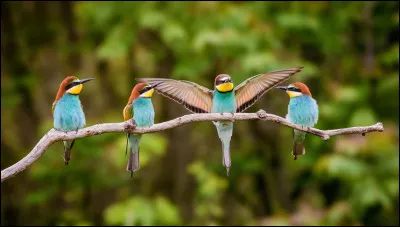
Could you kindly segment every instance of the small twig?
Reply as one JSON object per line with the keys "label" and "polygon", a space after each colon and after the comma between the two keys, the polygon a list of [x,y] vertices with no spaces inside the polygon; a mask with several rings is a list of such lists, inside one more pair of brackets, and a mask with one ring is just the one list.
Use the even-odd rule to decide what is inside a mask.
{"label": "small twig", "polygon": [[150,133],[162,131],[170,129],[193,122],[208,121],[214,121],[227,120],[231,121],[242,120],[260,120],[271,121],[302,131],[318,136],[327,141],[332,136],[344,134],[363,134],[375,131],[383,131],[384,129],[382,123],[378,123],[372,126],[347,128],[330,130],[321,130],[308,127],[304,127],[291,123],[284,118],[271,114],[266,113],[264,110],[260,110],[256,113],[237,113],[233,114],[229,113],[219,114],[221,113],[197,114],[191,114],[182,116],[172,120],[157,124],[147,128],[136,127],[131,120],[120,123],[109,123],[99,124],[84,128],[77,131],[67,132],[58,131],[53,129],[46,133],[29,154],[13,165],[1,171],[1,182],[21,172],[34,163],[46,150],[50,145],[58,141],[69,140],[87,137],[106,133],[119,132],[125,132],[140,134]]}

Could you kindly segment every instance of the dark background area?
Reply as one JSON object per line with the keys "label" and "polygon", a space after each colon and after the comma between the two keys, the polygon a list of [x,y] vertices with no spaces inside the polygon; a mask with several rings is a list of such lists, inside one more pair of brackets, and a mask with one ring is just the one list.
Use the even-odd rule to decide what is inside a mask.
{"label": "dark background area", "polygon": [[[144,135],[141,144],[141,168],[132,179],[126,170],[125,137],[124,133],[112,133],[76,140],[69,166],[64,166],[62,141],[55,143],[27,170],[1,184],[1,225],[257,225],[398,225],[399,199],[399,62],[399,2],[121,2],[38,2],[1,2],[1,168],[5,169],[25,156],[53,125],[51,107],[60,83],[66,76],[74,75],[80,78],[96,77],[95,81],[85,84],[80,96],[86,116],[88,126],[100,123],[123,121],[122,111],[136,82],[135,77],[160,77],[189,80],[212,89],[215,75],[225,73],[231,76],[235,85],[256,74],[289,67],[304,66],[304,70],[282,85],[297,81],[306,82],[319,105],[320,114],[316,129],[331,129],[383,123],[385,131],[362,135],[341,135],[325,141],[311,134],[306,137],[306,154],[294,161],[291,155],[293,130],[273,122],[235,121],[231,147],[232,165],[230,177],[226,177],[221,158],[221,146],[215,127],[209,122],[197,122],[162,132]],[[289,98],[284,92],[273,89],[246,112],[254,112],[261,108],[270,113],[285,117]],[[180,105],[155,93],[153,97],[157,124],[189,113]]]}

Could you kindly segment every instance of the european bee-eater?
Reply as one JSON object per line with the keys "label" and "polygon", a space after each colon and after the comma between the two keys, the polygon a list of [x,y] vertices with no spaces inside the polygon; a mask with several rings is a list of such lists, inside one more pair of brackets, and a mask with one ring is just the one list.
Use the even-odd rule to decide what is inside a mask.
{"label": "european bee-eater", "polygon": [[[286,87],[284,86],[279,86],[275,87],[286,91],[290,98],[288,109],[288,114],[286,115],[286,119],[291,122],[295,124],[303,126],[312,127],[317,123],[319,114],[318,105],[315,99],[313,99],[310,91],[308,87],[303,83],[299,82],[295,82]],[[298,156],[305,154],[304,141],[306,132],[299,131],[295,129],[293,131],[293,141],[294,139],[292,154],[294,156],[294,160],[296,160]]]}
{"label": "european bee-eater", "polygon": [[[69,76],[63,80],[60,86],[55,99],[52,106],[52,110],[54,121],[54,128],[65,132],[72,131],[76,131],[79,129],[84,127],[86,123],[85,117],[80,100],[79,99],[79,95],[83,88],[83,83],[87,82],[95,78],[91,78],[80,80],[74,76]],[[71,150],[74,144],[75,140],[70,141],[63,141],[64,145],[64,160],[66,166],[70,159],[71,154]]]}
{"label": "european bee-eater", "polygon": [[[127,104],[123,110],[123,116],[125,121],[133,119],[136,126],[143,127],[149,127],[154,124],[154,120],[155,114],[151,98],[154,92],[154,88],[157,84],[150,85],[145,83],[139,83],[133,88]],[[127,133],[127,138],[126,153],[129,148],[130,153],[127,166],[127,171],[131,171],[131,178],[134,171],[138,170],[140,167],[139,158],[139,154],[140,142],[142,135],[140,134],[133,134]]]}
{"label": "european bee-eater", "polygon": [[[137,78],[137,81],[149,83],[162,82],[154,89],[159,93],[183,105],[189,110],[195,113],[233,113],[242,112],[253,104],[270,89],[280,83],[286,80],[291,76],[300,71],[304,67],[298,67],[294,68],[286,69],[256,75],[246,80],[234,88],[230,75],[224,74],[220,74],[215,79],[213,91],[190,81],[177,80],[161,78]],[[230,142],[233,130],[233,123],[230,121],[219,121],[214,123],[217,129],[218,135],[222,143],[223,157],[222,161],[227,171],[227,175],[229,175],[229,169],[231,165],[230,152]]]}

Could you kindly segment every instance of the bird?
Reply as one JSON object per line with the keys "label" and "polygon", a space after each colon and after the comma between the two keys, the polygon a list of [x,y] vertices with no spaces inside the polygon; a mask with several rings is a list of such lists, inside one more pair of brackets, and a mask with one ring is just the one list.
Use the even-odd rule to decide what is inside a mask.
{"label": "bird", "polygon": [[[235,88],[231,78],[228,74],[220,74],[214,78],[214,91],[190,81],[169,79],[167,78],[136,78],[136,81],[150,83],[160,83],[155,89],[157,93],[167,97],[183,105],[185,108],[194,113],[237,113],[242,112],[251,106],[270,89],[280,83],[288,79],[293,75],[301,70],[304,67],[295,67],[293,68],[283,69],[260,74],[251,77],[244,81]],[[226,170],[227,177],[229,175],[229,168],[231,167],[230,148],[230,142],[233,131],[233,121],[218,121],[213,123],[216,127],[218,135],[222,143],[222,163]]]}
{"label": "bird", "polygon": [[[288,108],[288,112],[286,116],[287,120],[295,124],[308,127],[312,127],[318,122],[318,118],[319,112],[317,101],[313,98],[311,93],[308,87],[304,83],[300,82],[296,82],[286,86],[277,86],[274,88],[283,90],[287,93],[290,98]],[[297,158],[297,156],[304,155],[305,151],[304,142],[306,133],[295,129],[293,131],[293,143],[292,154],[295,161]]]}
{"label": "bird", "polygon": [[[134,126],[145,127],[151,127],[154,123],[155,114],[151,98],[154,92],[154,88],[157,84],[150,85],[145,83],[137,83],[133,88],[130,96],[126,105],[123,110],[123,116],[125,121],[132,119]],[[140,134],[135,134],[127,133],[126,136],[127,139],[126,144],[126,154],[129,148],[130,153],[126,170],[131,172],[131,178],[134,171],[137,171],[140,167],[139,158],[139,154],[140,142],[142,135]]]}
{"label": "bird", "polygon": [[[66,132],[73,131],[78,131],[78,129],[82,128],[86,125],[86,121],[85,116],[82,105],[80,101],[79,96],[83,88],[83,84],[89,81],[94,80],[94,78],[89,78],[80,80],[74,76],[67,76],[61,83],[55,99],[52,105],[52,111],[54,120],[53,127],[57,130]],[[71,150],[76,140],[69,140],[67,141],[63,141],[64,147],[64,161],[65,165],[68,165],[71,155]]]}

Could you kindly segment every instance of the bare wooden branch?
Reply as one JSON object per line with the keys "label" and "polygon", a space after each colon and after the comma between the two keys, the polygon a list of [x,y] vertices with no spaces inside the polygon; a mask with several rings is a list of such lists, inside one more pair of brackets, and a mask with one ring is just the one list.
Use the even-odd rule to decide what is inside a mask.
{"label": "bare wooden branch", "polygon": [[229,113],[191,114],[185,115],[172,120],[157,124],[147,128],[136,127],[131,120],[120,123],[109,123],[99,124],[84,128],[77,131],[68,132],[64,132],[53,129],[46,133],[29,154],[13,165],[1,171],[1,182],[21,172],[34,163],[46,150],[50,145],[58,141],[77,139],[101,134],[117,132],[126,133],[126,132],[140,134],[150,133],[162,131],[170,129],[193,122],[208,121],[231,120],[229,121],[242,120],[259,120],[272,121],[286,126],[295,129],[319,136],[324,140],[328,140],[332,136],[346,134],[360,134],[365,135],[365,133],[384,130],[382,123],[378,123],[371,126],[346,128],[330,130],[321,130],[308,127],[304,127],[291,123],[284,118],[271,114],[266,113],[264,110],[260,110],[256,113],[237,113],[233,114]]}

